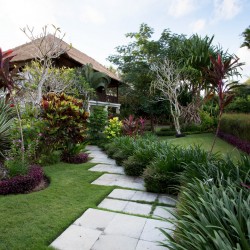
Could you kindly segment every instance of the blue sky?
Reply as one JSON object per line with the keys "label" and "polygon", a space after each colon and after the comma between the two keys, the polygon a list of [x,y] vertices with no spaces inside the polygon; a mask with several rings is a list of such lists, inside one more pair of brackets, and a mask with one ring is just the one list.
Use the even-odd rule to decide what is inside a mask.
{"label": "blue sky", "polygon": [[71,44],[76,48],[87,54],[106,66],[111,64],[105,60],[110,54],[116,53],[115,47],[126,44],[130,41],[125,37],[126,32],[137,32],[141,23],[146,23],[155,30],[155,39],[159,38],[161,32],[166,28],[170,29],[174,33],[190,35],[194,33],[198,33],[202,36],[208,35],[210,36],[215,35],[214,44],[220,44],[224,50],[228,49],[229,52],[237,55],[246,65],[243,69],[243,77],[242,81],[250,76],[250,51],[245,48],[239,48],[244,39],[239,35],[250,25],[250,0],[34,0],[14,0],[10,1],[4,0],[0,0],[1,11],[0,18],[1,35],[0,42],[0,46],[5,50],[22,44],[28,41],[20,29],[27,25],[35,28],[35,34],[40,33],[41,27],[47,24],[53,24],[61,28],[61,32],[66,33],[65,41]]}

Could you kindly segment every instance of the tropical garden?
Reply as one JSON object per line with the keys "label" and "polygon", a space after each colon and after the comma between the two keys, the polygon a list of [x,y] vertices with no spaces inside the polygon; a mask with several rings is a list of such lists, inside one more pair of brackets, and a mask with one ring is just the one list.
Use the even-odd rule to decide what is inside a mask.
{"label": "tropical garden", "polygon": [[[122,105],[121,114],[114,116],[99,106],[87,113],[88,102],[95,94],[95,90],[101,85],[106,88],[110,80],[105,74],[94,71],[91,63],[79,68],[56,68],[52,61],[65,51],[58,44],[46,51],[42,50],[35,60],[21,69],[11,65],[12,51],[0,52],[0,88],[1,92],[0,109],[0,179],[1,223],[5,230],[1,236],[0,249],[47,249],[51,241],[89,207],[94,207],[111,191],[113,187],[99,187],[89,184],[101,174],[86,171],[94,164],[88,162],[89,157],[85,149],[87,144],[98,145],[125,170],[126,175],[143,177],[147,191],[178,195],[177,211],[173,213],[175,228],[173,234],[161,228],[167,240],[159,243],[171,249],[250,249],[250,243],[250,174],[250,113],[250,89],[249,80],[243,84],[236,81],[242,64],[236,56],[213,44],[213,37],[193,35],[189,37],[164,30],[158,40],[152,40],[154,30],[144,23],[137,32],[125,35],[131,40],[128,44],[117,47],[117,54],[109,56],[109,61],[117,66],[117,73],[123,83],[119,91],[120,101]],[[244,41],[242,45],[249,47],[249,27],[242,34]],[[35,39],[31,29],[22,30],[33,43]],[[59,29],[55,28],[54,36],[58,36]],[[33,211],[32,216],[26,213],[27,209]],[[48,35],[45,28],[42,36]]]}

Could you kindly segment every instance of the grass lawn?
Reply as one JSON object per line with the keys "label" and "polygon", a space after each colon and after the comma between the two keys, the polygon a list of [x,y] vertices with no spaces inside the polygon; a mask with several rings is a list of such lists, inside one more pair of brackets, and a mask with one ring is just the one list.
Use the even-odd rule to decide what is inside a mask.
{"label": "grass lawn", "polygon": [[41,191],[28,194],[11,195],[5,196],[0,196],[0,250],[16,250],[20,249],[29,250],[51,249],[47,246],[58,236],[87,209],[91,207],[94,208],[113,190],[113,187],[107,187],[93,185],[89,184],[103,174],[89,171],[86,170],[95,164],[88,163],[76,165],[72,164],[59,163],[44,168],[46,174],[51,180],[50,186],[46,189]]}
{"label": "grass lawn", "polygon": [[[209,151],[210,151],[214,137],[214,135],[209,133],[203,133],[205,134],[200,134],[188,135],[185,137],[177,138],[174,136],[160,136],[159,138],[163,140],[168,140],[172,143],[176,145],[180,145],[186,147],[192,145],[200,145],[204,150]],[[217,138],[215,146],[213,150],[214,154],[216,152],[220,154],[224,155],[228,154],[235,159],[239,159],[241,153],[243,153],[243,152],[219,138]]]}

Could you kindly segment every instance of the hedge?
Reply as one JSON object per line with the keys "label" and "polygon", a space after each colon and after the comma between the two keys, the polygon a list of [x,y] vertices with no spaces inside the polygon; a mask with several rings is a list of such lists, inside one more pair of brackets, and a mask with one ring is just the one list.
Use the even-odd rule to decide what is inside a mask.
{"label": "hedge", "polygon": [[250,114],[246,114],[240,113],[236,114],[230,113],[226,113],[228,114],[224,114],[222,117],[220,128],[220,132],[222,132],[222,133],[234,136],[244,141],[246,141],[250,142]]}

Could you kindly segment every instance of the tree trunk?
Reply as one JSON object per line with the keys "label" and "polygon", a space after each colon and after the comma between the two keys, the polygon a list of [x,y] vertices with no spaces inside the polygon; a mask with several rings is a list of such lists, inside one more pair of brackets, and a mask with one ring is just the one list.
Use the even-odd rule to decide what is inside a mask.
{"label": "tree trunk", "polygon": [[210,151],[210,155],[211,154],[215,145],[216,139],[217,139],[220,128],[222,113],[222,111],[220,111],[219,116],[218,123],[215,135],[213,141],[212,146]]}

